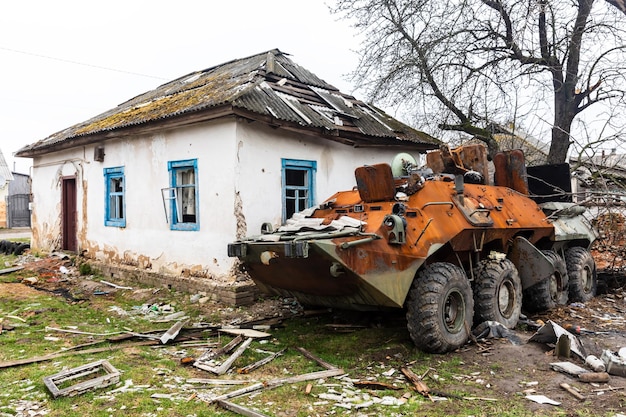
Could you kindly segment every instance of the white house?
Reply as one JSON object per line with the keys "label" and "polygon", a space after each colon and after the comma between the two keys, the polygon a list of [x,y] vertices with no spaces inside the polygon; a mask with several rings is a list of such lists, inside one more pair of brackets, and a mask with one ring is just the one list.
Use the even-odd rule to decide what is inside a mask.
{"label": "white house", "polygon": [[319,203],[339,190],[351,189],[355,184],[354,171],[357,166],[390,161],[399,152],[411,152],[414,156],[439,146],[439,141],[395,120],[378,109],[343,93],[295,63],[278,49],[191,73],[129,100],[111,110],[22,148],[15,156],[33,158],[32,181],[32,211],[33,247],[44,251],[67,250],[107,265],[126,265],[168,278],[190,277],[200,280],[230,280],[236,273],[236,259],[227,257],[227,244],[236,238],[259,233],[264,221],[277,225],[297,211]]}

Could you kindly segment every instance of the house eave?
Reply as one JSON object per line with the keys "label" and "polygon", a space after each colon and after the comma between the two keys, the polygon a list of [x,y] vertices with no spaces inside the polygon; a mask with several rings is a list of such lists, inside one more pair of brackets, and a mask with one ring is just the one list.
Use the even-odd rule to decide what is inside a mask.
{"label": "house eave", "polygon": [[15,156],[20,157],[32,158],[59,151],[101,143],[108,140],[117,139],[136,135],[154,133],[222,118],[234,116],[261,123],[276,129],[281,129],[299,134],[310,136],[318,136],[323,139],[332,141],[357,148],[391,148],[401,150],[424,152],[428,150],[437,149],[439,145],[405,140],[391,135],[387,137],[380,137],[363,134],[362,132],[343,129],[329,129],[321,127],[306,126],[253,112],[227,104],[202,111],[182,114],[171,117],[145,123],[126,126],[120,128],[110,129],[64,139],[60,142],[17,151]]}

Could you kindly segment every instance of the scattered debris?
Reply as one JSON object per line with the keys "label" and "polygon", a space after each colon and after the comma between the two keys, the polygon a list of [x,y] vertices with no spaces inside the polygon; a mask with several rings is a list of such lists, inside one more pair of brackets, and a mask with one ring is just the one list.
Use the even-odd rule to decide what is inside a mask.
{"label": "scattered debris", "polygon": [[550,320],[549,320],[528,340],[535,342],[549,344],[556,344],[558,340],[561,336],[565,336],[570,343],[570,350],[582,359],[584,360],[587,356],[584,352],[584,348],[578,338],[557,324]]}
{"label": "scattered debris", "polygon": [[303,347],[297,347],[296,349],[303,355],[307,358],[314,361],[315,362],[322,367],[329,370],[336,369],[337,369],[337,367],[329,363],[314,355]]}
{"label": "scattered debris", "polygon": [[560,387],[569,393],[577,399],[581,401],[585,401],[585,397],[576,390],[573,387],[566,383],[562,383],[561,382]]}
{"label": "scattered debris", "polygon": [[248,347],[254,339],[252,338],[247,338],[237,349],[234,353],[218,367],[211,370],[214,374],[220,375],[225,374],[230,368],[237,358],[239,358]]}
{"label": "scattered debris", "polygon": [[[63,371],[48,377],[43,378],[44,383],[55,399],[61,396],[72,396],[80,394],[90,390],[106,387],[119,382],[120,372],[106,360],[101,360],[89,364]],[[90,375],[102,373],[103,371],[105,375],[90,379],[62,389],[58,389],[58,385],[66,383],[69,381],[82,378]]]}
{"label": "scattered debris", "polygon": [[606,367],[605,363],[594,355],[588,355],[585,359],[585,364],[589,366],[593,371],[598,372],[604,372],[606,371]]}
{"label": "scattered debris", "polygon": [[100,282],[104,284],[112,287],[117,289],[128,290],[133,290],[133,288],[132,287],[122,286],[103,280],[100,280]]}
{"label": "scattered debris", "polygon": [[557,406],[561,405],[561,403],[551,399],[544,395],[526,395],[525,398],[540,404],[548,404]]}
{"label": "scattered debris", "polygon": [[224,346],[220,348],[216,349],[211,349],[207,350],[204,354],[199,357],[194,364],[195,367],[206,370],[208,370],[204,367],[211,366],[209,362],[214,358],[227,353],[234,349],[238,345],[244,340],[242,335],[239,335]]}
{"label": "scattered debris", "polygon": [[290,377],[274,379],[269,381],[256,383],[251,385],[216,397],[211,400],[211,402],[216,402],[221,400],[225,400],[236,397],[256,391],[264,389],[269,389],[278,387],[283,385],[321,379],[338,376],[344,374],[343,369],[336,368],[336,369],[313,372],[305,374]]}
{"label": "scattered debris", "polygon": [[605,364],[606,370],[609,374],[619,376],[626,377],[626,359],[620,356],[615,354],[609,350],[604,350],[601,355],[601,359]]}
{"label": "scattered debris", "polygon": [[104,337],[116,335],[125,333],[129,333],[126,331],[120,331],[104,333],[100,333],[86,332],[73,329],[63,329],[54,327],[46,326],[45,330],[48,331],[52,331],[66,333],[77,334],[81,335],[98,336],[104,336]]}
{"label": "scattered debris", "polygon": [[388,383],[377,381],[360,380],[353,383],[355,387],[368,389],[375,390],[400,390],[401,388],[397,386]]}
{"label": "scattered debris", "polygon": [[28,364],[42,362],[67,356],[76,355],[97,353],[122,349],[133,346],[144,346],[157,344],[153,341],[142,341],[133,343],[116,346],[112,346],[82,350],[67,352],[62,352],[29,358],[9,361],[0,362],[0,369],[13,367]]}
{"label": "scattered debris", "polygon": [[422,381],[423,377],[421,377],[416,374],[408,368],[404,367],[400,370],[405,376],[413,385],[416,391],[426,397],[429,397],[430,391],[426,384]]}
{"label": "scattered debris", "polygon": [[172,340],[176,338],[184,325],[187,321],[180,321],[171,326],[160,338],[160,343],[165,344]]}
{"label": "scattered debris", "polygon": [[22,266],[17,266],[19,267],[14,267],[2,269],[0,271],[0,275],[3,275],[19,271],[25,268]]}
{"label": "scattered debris", "polygon": [[254,329],[232,328],[226,327],[222,327],[218,330],[221,332],[233,335],[241,335],[247,338],[264,338],[271,337],[271,334]]}
{"label": "scattered debris", "polygon": [[190,378],[186,380],[186,382],[192,384],[218,385],[234,385],[245,384],[249,382],[245,380],[223,379],[217,379],[195,378]]}
{"label": "scattered debris", "polygon": [[574,376],[578,376],[584,373],[588,373],[588,370],[570,362],[556,362],[554,363],[550,363],[551,368],[556,371],[568,374]]}
{"label": "scattered debris", "polygon": [[589,372],[578,375],[578,377],[581,382],[594,383],[604,383],[609,382],[610,378],[608,372]]}
{"label": "scattered debris", "polygon": [[522,340],[514,332],[502,324],[498,322],[494,321],[485,321],[474,328],[472,332],[476,339],[497,338],[505,338],[509,340],[513,345],[522,345]]}
{"label": "scattered debris", "polygon": [[246,366],[237,370],[237,373],[242,374],[247,374],[260,367],[270,362],[277,357],[282,355],[286,349],[285,348],[275,353],[271,354],[260,360],[252,364]]}

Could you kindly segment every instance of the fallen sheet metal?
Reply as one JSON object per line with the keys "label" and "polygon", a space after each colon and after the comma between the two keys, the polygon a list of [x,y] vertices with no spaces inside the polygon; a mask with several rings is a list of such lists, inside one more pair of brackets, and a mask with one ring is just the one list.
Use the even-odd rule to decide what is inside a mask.
{"label": "fallen sheet metal", "polygon": [[574,376],[578,376],[581,374],[590,372],[590,371],[575,364],[570,362],[555,362],[550,364],[550,366],[553,370],[564,373]]}
{"label": "fallen sheet metal", "polygon": [[172,326],[161,336],[160,340],[162,344],[166,344],[167,342],[176,338],[184,325],[187,321],[188,320],[183,320],[176,323]]}
{"label": "fallen sheet metal", "polygon": [[548,319],[548,321],[528,340],[540,343],[552,344],[556,344],[559,337],[565,335],[570,341],[570,350],[585,361],[586,355],[585,350],[579,339],[574,335],[562,327]]}
{"label": "fallen sheet metal", "polygon": [[[80,394],[93,389],[103,388],[119,382],[120,372],[106,360],[101,360],[96,362],[91,363],[78,367],[60,372],[51,376],[43,378],[44,383],[55,399],[62,396],[72,396]],[[105,375],[100,376],[80,382],[74,385],[60,389],[59,385],[65,384],[70,381],[86,377],[90,375],[103,373],[105,371]]]}

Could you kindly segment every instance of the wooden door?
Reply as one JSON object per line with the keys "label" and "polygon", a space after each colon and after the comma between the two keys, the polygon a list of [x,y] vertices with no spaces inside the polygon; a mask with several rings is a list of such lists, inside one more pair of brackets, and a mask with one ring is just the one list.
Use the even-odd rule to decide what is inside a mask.
{"label": "wooden door", "polygon": [[76,177],[69,177],[67,178],[63,178],[62,187],[62,249],[67,251],[76,252],[77,250],[77,202]]}

